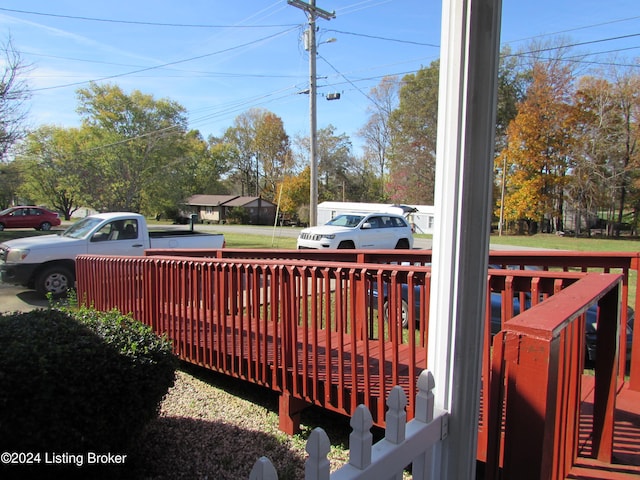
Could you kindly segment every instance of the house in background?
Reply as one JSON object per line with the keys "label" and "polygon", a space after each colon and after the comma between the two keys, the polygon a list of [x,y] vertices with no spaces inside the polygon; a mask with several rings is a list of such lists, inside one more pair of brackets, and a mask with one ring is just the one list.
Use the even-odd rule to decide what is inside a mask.
{"label": "house in background", "polygon": [[198,215],[198,221],[206,223],[227,223],[232,216],[231,211],[236,208],[242,208],[246,217],[246,223],[258,225],[272,225],[275,221],[277,205],[260,197],[229,195],[208,195],[198,194],[190,197],[186,200],[184,206],[185,212]]}

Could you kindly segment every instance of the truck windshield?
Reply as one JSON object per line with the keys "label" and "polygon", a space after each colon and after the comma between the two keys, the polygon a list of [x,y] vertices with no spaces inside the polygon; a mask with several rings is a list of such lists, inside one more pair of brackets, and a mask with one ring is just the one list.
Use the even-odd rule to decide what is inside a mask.
{"label": "truck windshield", "polygon": [[360,222],[363,218],[363,216],[353,215],[339,215],[326,223],[326,225],[341,226],[352,227],[356,227]]}
{"label": "truck windshield", "polygon": [[61,236],[79,239],[84,237],[88,234],[99,224],[103,222],[103,220],[99,218],[94,218],[88,217],[72,225],[63,232]]}

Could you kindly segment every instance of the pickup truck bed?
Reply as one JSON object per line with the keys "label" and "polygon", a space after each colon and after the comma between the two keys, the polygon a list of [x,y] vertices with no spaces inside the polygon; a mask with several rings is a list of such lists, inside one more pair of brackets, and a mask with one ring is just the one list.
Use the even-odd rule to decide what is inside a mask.
{"label": "pickup truck bed", "polygon": [[210,235],[220,235],[218,234],[214,234],[203,232],[196,231],[174,230],[149,230],[149,238],[160,238],[182,236],[187,236]]}
{"label": "pickup truck bed", "polygon": [[32,288],[44,295],[49,293],[55,296],[61,296],[75,284],[75,257],[80,254],[117,255],[128,256],[143,255],[145,249],[153,248],[168,249],[185,248],[216,249],[224,246],[224,238],[222,234],[198,232],[187,230],[148,230],[145,218],[141,215],[127,212],[116,212],[89,216],[75,223],[59,235],[51,235],[18,239],[0,244],[0,281]]}

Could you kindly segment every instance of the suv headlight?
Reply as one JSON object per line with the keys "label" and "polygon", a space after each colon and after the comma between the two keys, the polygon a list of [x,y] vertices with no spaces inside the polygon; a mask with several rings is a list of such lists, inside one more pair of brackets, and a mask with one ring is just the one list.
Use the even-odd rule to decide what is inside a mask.
{"label": "suv headlight", "polygon": [[26,258],[30,251],[29,249],[11,249],[7,252],[6,261],[8,263],[18,263],[22,261]]}
{"label": "suv headlight", "polygon": [[333,239],[335,238],[335,234],[323,234],[319,235],[320,238]]}

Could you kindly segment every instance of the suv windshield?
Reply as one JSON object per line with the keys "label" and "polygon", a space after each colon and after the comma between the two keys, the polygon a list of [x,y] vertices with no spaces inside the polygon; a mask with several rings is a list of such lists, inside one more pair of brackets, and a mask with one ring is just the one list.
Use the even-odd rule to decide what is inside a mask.
{"label": "suv windshield", "polygon": [[356,215],[339,215],[326,223],[326,225],[341,226],[352,227],[356,227],[361,221],[365,217]]}
{"label": "suv windshield", "polygon": [[73,238],[77,239],[85,237],[94,227],[103,221],[102,219],[88,217],[84,219],[79,221],[68,228],[62,233],[62,236],[67,237]]}

